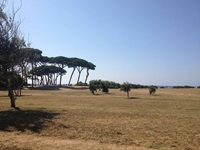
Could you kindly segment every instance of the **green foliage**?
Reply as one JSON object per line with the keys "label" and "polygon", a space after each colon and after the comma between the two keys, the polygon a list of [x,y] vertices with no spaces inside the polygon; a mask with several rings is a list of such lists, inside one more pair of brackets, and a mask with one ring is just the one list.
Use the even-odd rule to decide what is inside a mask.
{"label": "green foliage", "polygon": [[101,86],[103,85],[107,87],[107,88],[114,89],[119,89],[121,85],[118,83],[112,82],[114,81],[100,80],[92,80],[90,81],[95,83],[96,86],[97,84],[99,88],[103,88]]}
{"label": "green foliage", "polygon": [[[14,72],[10,72],[9,74],[11,82],[11,86],[12,90],[17,90],[19,88],[23,87],[24,84],[25,86],[25,83],[22,78],[21,76]],[[0,89],[3,90],[7,90],[6,82],[4,80],[4,76],[3,78],[2,74],[0,74]]]}
{"label": "green foliage", "polygon": [[97,91],[97,89],[95,85],[91,83],[89,85],[89,90],[92,91],[90,92],[94,94],[95,91]]}
{"label": "green foliage", "polygon": [[151,85],[153,86],[149,86],[149,91],[150,95],[155,93],[157,88],[158,87]]}
{"label": "green foliage", "polygon": [[199,88],[200,88],[200,86],[196,87]]}
{"label": "green foliage", "polygon": [[129,98],[129,93],[131,90],[131,84],[128,82],[124,82],[121,86],[120,91],[123,91],[127,93],[127,97]]}
{"label": "green foliage", "polygon": [[107,86],[103,83],[102,84],[102,92],[107,93],[109,92],[109,90]]}
{"label": "green foliage", "polygon": [[63,74],[67,72],[63,69],[55,66],[50,66],[42,65],[44,66],[37,67],[31,70],[30,73],[38,76],[46,75],[58,73],[62,73]]}
{"label": "green foliage", "polygon": [[130,84],[131,88],[136,89],[144,88],[148,88],[148,86],[137,84]]}
{"label": "green foliage", "polygon": [[97,89],[102,90],[102,92],[107,93],[109,92],[108,82],[107,81],[97,80],[91,80],[89,83],[89,87],[90,91],[94,94],[94,91],[97,91]]}

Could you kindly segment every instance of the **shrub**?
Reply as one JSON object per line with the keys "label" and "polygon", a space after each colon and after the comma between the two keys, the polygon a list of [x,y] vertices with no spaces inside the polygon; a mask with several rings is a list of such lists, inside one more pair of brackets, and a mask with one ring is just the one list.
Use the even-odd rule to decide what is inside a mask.
{"label": "shrub", "polygon": [[155,93],[157,88],[156,86],[149,86],[149,93],[150,95]]}

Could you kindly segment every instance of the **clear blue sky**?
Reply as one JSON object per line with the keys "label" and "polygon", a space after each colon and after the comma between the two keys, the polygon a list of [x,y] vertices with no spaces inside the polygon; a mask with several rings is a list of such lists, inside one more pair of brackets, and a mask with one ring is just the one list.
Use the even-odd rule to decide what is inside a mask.
{"label": "clear blue sky", "polygon": [[[97,66],[95,71],[90,71],[90,75],[89,80],[96,79],[110,80],[121,83],[127,81],[138,84],[171,85],[200,85],[200,0],[58,0],[22,0],[22,7],[19,13],[24,20],[20,28],[25,37],[31,40],[33,48],[37,48],[43,51],[43,55],[50,56],[56,56],[77,57],[85,59],[92,62]],[[64,83],[67,83],[71,70],[67,68],[67,73]],[[84,70],[81,80],[84,81],[86,71]],[[14,0],[16,7],[19,6],[19,0]],[[76,82],[77,76],[75,74],[73,82]]]}

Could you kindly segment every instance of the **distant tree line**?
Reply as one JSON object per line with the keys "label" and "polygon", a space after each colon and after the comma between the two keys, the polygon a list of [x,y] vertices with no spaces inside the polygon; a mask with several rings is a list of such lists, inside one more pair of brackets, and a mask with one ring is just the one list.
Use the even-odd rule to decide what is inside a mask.
{"label": "distant tree line", "polygon": [[139,85],[128,83],[130,82],[125,82],[121,84],[113,82],[114,81],[110,81],[96,80],[91,80],[89,83],[89,89],[91,92],[92,93],[99,91],[97,90],[104,92],[104,93],[108,93],[109,92],[109,88],[121,89],[119,90],[122,91],[123,91],[127,93],[127,98],[129,98],[129,93],[131,90],[131,89],[148,88],[149,90],[150,95],[155,93],[157,88],[159,87],[155,86],[152,86],[154,85],[148,86]]}
{"label": "distant tree line", "polygon": [[184,86],[174,86],[171,88],[178,88],[176,89],[181,88],[196,88],[194,86],[190,86],[186,85]]}
{"label": "distant tree line", "polygon": [[[24,49],[19,49],[18,51],[21,55],[20,59],[21,59],[13,68],[12,72],[14,72],[18,75],[20,75],[24,82],[24,83],[28,83],[28,79],[31,80],[31,87],[37,86],[48,85],[60,85],[61,87],[62,82],[62,78],[67,72],[65,69],[66,67],[71,68],[73,68],[70,77],[68,81],[68,85],[71,85],[71,81],[75,71],[77,69],[78,73],[77,83],[79,83],[80,77],[83,70],[86,69],[86,75],[84,83],[85,83],[86,85],[89,74],[89,70],[95,70],[95,66],[94,64],[83,59],[77,58],[70,58],[62,56],[52,57],[42,56],[42,51],[37,49],[29,48],[22,48]],[[0,84],[3,88],[7,86],[2,82]],[[2,77],[0,77],[1,81],[4,81]],[[0,76],[2,76],[1,73]]]}
{"label": "distant tree line", "polygon": [[[105,93],[108,93],[109,91],[109,89],[120,89],[122,91],[127,92],[127,97],[129,97],[129,93],[131,89],[139,89],[144,88],[149,89],[149,93],[152,94],[154,94],[155,93],[157,88],[159,87],[155,86],[152,86],[154,85],[149,86],[137,84],[133,84],[128,82],[125,82],[121,84],[113,82],[114,81],[100,80],[91,80],[89,83],[89,89],[93,95],[95,91],[99,90]],[[80,85],[83,85],[83,83],[80,83]]]}
{"label": "distant tree line", "polygon": [[62,56],[53,57],[49,57],[40,55],[35,62],[36,62],[34,67],[29,71],[30,76],[31,74],[32,82],[32,86],[37,85],[60,85],[61,87],[62,82],[62,78],[67,72],[65,69],[66,67],[71,68],[73,68],[68,82],[66,83],[69,85],[71,85],[71,81],[75,71],[77,70],[78,72],[77,85],[80,81],[81,74],[84,69],[86,70],[86,75],[84,83],[85,85],[87,82],[87,80],[89,76],[89,70],[95,70],[95,66],[96,67],[94,64],[83,59],[77,58],[70,58]]}

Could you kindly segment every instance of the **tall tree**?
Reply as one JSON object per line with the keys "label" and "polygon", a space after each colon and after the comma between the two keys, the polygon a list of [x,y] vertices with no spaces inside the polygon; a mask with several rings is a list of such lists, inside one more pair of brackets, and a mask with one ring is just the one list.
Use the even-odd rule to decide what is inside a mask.
{"label": "tall tree", "polygon": [[[59,67],[62,69],[63,69],[67,66],[69,62],[69,58],[62,56],[58,56],[54,58],[53,59],[53,63],[54,63]],[[62,82],[62,77],[66,72],[63,74],[61,72],[60,77],[60,83],[59,81],[60,87]]]}
{"label": "tall tree", "polygon": [[[25,49],[27,54],[27,59],[29,60],[27,60],[31,65],[31,69],[35,69],[33,68],[37,67],[37,63],[39,63],[40,59],[42,56],[42,51],[38,49],[31,48],[27,48]],[[31,78],[32,82],[32,88],[34,86],[34,82],[36,79],[36,77],[32,74]]]}
{"label": "tall tree", "polygon": [[12,87],[11,79],[14,72],[16,72],[15,70],[15,66],[19,64],[21,60],[21,59],[18,58],[21,58],[22,56],[20,52],[20,49],[26,47],[25,42],[23,38],[19,33],[19,27],[21,23],[21,21],[15,21],[16,15],[20,8],[15,11],[13,9],[13,13],[11,14],[5,13],[4,10],[6,6],[6,0],[1,0],[0,3],[0,66],[2,73],[3,79],[6,84],[8,91],[10,99],[11,105],[11,107],[15,107],[15,101],[17,97],[18,96],[14,94]]}
{"label": "tall tree", "polygon": [[87,75],[86,73],[86,77],[85,82],[86,84],[89,74],[89,70],[95,70],[95,66],[96,67],[93,63],[89,62],[86,64]]}
{"label": "tall tree", "polygon": [[68,68],[73,68],[72,72],[70,76],[70,78],[68,84],[69,86],[71,83],[71,81],[74,73],[78,64],[78,58],[69,58]]}
{"label": "tall tree", "polygon": [[83,70],[84,69],[87,67],[88,62],[87,61],[82,59],[78,59],[77,63],[78,77],[77,84],[78,84],[80,79],[81,73]]}

